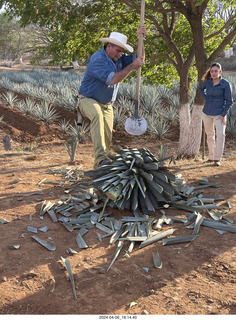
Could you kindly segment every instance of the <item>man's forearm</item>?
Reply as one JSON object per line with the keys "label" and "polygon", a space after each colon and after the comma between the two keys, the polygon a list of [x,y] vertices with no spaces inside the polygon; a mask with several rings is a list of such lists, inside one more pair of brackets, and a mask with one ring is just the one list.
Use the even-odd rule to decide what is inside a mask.
{"label": "man's forearm", "polygon": [[117,72],[116,71],[112,79],[112,83],[110,84],[114,85],[120,82],[124,79],[135,69],[136,69],[133,63],[130,64],[122,70]]}

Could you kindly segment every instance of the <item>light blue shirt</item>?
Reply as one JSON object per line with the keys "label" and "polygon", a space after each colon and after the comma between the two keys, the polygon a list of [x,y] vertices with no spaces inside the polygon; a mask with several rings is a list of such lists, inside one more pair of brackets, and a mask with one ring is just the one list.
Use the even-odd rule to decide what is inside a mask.
{"label": "light blue shirt", "polygon": [[199,88],[200,93],[203,97],[205,99],[205,103],[203,108],[203,112],[207,115],[215,116],[219,115],[223,117],[227,114],[228,111],[232,104],[232,96],[231,89],[230,85],[228,81],[222,78],[218,84],[214,86],[212,78],[209,78],[209,79],[202,83]]}
{"label": "light blue shirt", "polygon": [[95,99],[95,100],[104,104],[115,101],[118,89],[119,84],[111,85],[113,77],[116,72],[120,71],[133,62],[136,57],[136,54],[131,55],[127,55],[123,53],[120,59],[115,63],[109,58],[103,46],[102,48],[93,54],[90,59],[88,63],[85,71],[83,80],[79,89],[79,93],[86,97]]}

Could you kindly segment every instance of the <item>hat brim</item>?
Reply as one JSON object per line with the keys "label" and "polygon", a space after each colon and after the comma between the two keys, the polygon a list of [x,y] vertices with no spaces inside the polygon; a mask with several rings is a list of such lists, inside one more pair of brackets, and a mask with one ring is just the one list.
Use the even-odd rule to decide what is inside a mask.
{"label": "hat brim", "polygon": [[132,53],[134,51],[132,46],[131,46],[127,44],[125,45],[118,41],[114,39],[110,38],[100,38],[99,40],[103,42],[111,43],[121,47],[124,49],[125,49]]}

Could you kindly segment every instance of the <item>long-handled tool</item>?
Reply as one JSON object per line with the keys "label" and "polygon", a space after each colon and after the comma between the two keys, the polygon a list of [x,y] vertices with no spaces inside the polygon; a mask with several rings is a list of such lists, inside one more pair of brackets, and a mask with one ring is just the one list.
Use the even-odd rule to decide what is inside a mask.
{"label": "long-handled tool", "polygon": [[[147,124],[146,120],[142,117],[139,117],[138,113],[139,97],[140,92],[141,72],[141,68],[140,66],[137,70],[136,94],[135,99],[135,106],[134,115],[126,119],[125,126],[125,128],[126,132],[132,135],[141,135],[146,132],[147,128]],[[138,48],[137,55],[138,57],[142,56],[143,46],[143,34],[139,34],[138,44]],[[141,5],[140,21],[140,25],[143,25],[144,23],[145,4],[145,0],[142,0]]]}

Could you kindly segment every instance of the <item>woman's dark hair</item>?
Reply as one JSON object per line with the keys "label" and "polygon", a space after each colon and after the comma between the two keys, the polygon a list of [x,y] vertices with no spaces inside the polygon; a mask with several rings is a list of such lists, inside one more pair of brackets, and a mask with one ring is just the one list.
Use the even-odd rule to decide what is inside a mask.
{"label": "woman's dark hair", "polygon": [[216,67],[220,69],[218,70],[222,70],[221,64],[216,62],[214,62],[210,67],[210,69],[209,67],[204,75],[203,74],[202,81],[205,81],[209,79],[210,77],[211,79],[210,72],[210,71],[212,67]]}

